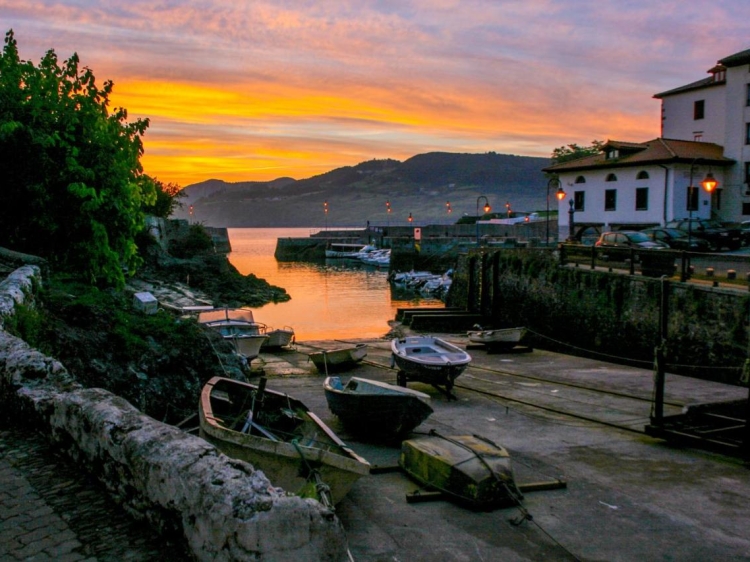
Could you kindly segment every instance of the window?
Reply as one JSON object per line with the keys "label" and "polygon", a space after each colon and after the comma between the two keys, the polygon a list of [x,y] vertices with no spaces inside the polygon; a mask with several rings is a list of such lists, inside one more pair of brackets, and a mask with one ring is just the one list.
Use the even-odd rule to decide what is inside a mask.
{"label": "window", "polygon": [[614,159],[619,158],[619,150],[614,148],[610,148],[606,153],[606,159]]}
{"label": "window", "polygon": [[694,211],[698,210],[698,206],[699,194],[700,186],[687,186],[687,192],[686,211]]}
{"label": "window", "polygon": [[750,203],[743,203],[742,206],[742,214],[743,216],[747,216],[750,215]]}
{"label": "window", "polygon": [[702,142],[703,136],[703,134],[701,133],[694,133],[694,139],[693,137],[694,142]]}
{"label": "window", "polygon": [[750,144],[750,123],[746,123],[746,135],[745,144]]}
{"label": "window", "polygon": [[585,210],[584,201],[585,203],[585,191],[574,191],[574,210],[578,212]]}
{"label": "window", "polygon": [[650,176],[649,176],[648,172],[644,170],[645,171],[641,171],[637,174],[636,179],[641,180],[645,179],[649,179]]}
{"label": "window", "polygon": [[750,162],[746,162],[744,166],[744,183],[748,184],[748,187],[750,187]]}
{"label": "window", "polygon": [[643,211],[648,210],[648,195],[649,189],[645,187],[640,188],[636,188],[635,211]]}
{"label": "window", "polygon": [[611,174],[608,174],[605,181],[610,182],[617,181],[617,176],[613,173],[609,173]]}
{"label": "window", "polygon": [[750,106],[750,84],[747,84],[746,87],[746,105],[749,106]]}
{"label": "window", "polygon": [[616,211],[616,200],[617,190],[611,189],[607,189],[609,190],[605,190],[605,211]]}
{"label": "window", "polygon": [[722,207],[722,194],[723,190],[717,187],[712,194],[714,208],[716,211],[720,211]]}
{"label": "window", "polygon": [[694,120],[699,120],[705,118],[705,100],[696,100],[694,103]]}
{"label": "window", "polygon": [[578,176],[575,181],[576,184],[581,184],[586,183],[586,181],[584,176]]}

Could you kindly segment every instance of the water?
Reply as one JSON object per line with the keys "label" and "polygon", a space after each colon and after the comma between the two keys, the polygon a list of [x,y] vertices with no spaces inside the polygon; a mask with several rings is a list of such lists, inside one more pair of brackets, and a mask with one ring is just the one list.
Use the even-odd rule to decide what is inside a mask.
{"label": "water", "polygon": [[294,328],[297,341],[372,338],[385,336],[389,330],[388,321],[395,319],[397,308],[421,306],[443,306],[441,301],[416,295],[394,295],[387,280],[387,271],[364,266],[350,260],[329,260],[325,263],[291,262],[278,262],[274,256],[277,239],[281,237],[307,237],[315,230],[308,228],[245,228],[228,230],[232,251],[229,256],[230,262],[243,274],[252,274],[286,290],[292,298],[289,302],[273,304],[254,309],[255,320],[276,328],[290,326]]}

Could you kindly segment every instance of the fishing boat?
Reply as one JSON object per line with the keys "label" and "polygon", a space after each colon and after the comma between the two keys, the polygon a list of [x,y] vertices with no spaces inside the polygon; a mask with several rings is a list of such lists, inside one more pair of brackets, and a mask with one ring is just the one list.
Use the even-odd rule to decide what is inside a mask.
{"label": "fishing boat", "polygon": [[353,345],[329,350],[323,350],[309,354],[309,358],[315,365],[319,372],[327,374],[334,371],[343,371],[354,367],[358,363],[362,361],[367,354],[367,345],[363,343]]}
{"label": "fishing boat", "polygon": [[455,380],[465,369],[471,361],[471,357],[467,352],[452,344],[439,338],[431,336],[411,336],[403,338],[396,338],[391,341],[392,359],[392,365],[398,367],[397,381],[400,386],[405,386],[409,380],[428,383],[445,392],[449,398],[455,398],[452,392]]}
{"label": "fishing boat", "polygon": [[433,430],[429,434],[402,442],[399,465],[409,476],[427,488],[439,491],[451,499],[469,508],[481,510],[519,505],[523,497],[515,482],[509,454],[506,449],[481,436],[473,435],[444,436]]}
{"label": "fishing boat", "polygon": [[489,348],[512,348],[519,344],[527,333],[527,329],[523,327],[496,329],[483,329],[479,326],[475,326],[476,329],[467,332],[468,339],[472,343],[484,345]]}
{"label": "fishing boat", "polygon": [[378,435],[405,435],[420,424],[434,412],[430,404],[430,396],[421,392],[375,380],[353,377],[344,385],[339,376],[325,378],[324,391],[330,411],[338,417],[347,429],[356,433]]}
{"label": "fishing boat", "polygon": [[258,356],[262,345],[269,337],[263,333],[263,327],[254,321],[251,310],[239,308],[222,308],[203,311],[199,313],[198,322],[217,332],[234,346],[235,352],[250,361]]}
{"label": "fishing boat", "polygon": [[285,394],[264,388],[267,379],[261,378],[258,386],[221,377],[213,377],[202,389],[199,408],[200,435],[228,456],[249,462],[266,475],[273,485],[305,497],[314,497],[323,503],[332,506],[339,502],[359,478],[369,474],[370,464],[342,442],[330,428],[301,402]]}

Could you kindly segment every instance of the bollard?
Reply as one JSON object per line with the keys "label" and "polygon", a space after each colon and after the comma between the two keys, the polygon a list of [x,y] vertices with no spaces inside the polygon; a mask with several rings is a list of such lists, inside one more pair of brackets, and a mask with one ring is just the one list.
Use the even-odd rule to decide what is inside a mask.
{"label": "bollard", "polygon": [[713,277],[714,273],[714,268],[710,267],[707,267],[706,270],[706,276],[709,277]]}
{"label": "bollard", "polygon": [[731,269],[727,271],[727,279],[730,280],[735,280],[736,278],[736,270]]}

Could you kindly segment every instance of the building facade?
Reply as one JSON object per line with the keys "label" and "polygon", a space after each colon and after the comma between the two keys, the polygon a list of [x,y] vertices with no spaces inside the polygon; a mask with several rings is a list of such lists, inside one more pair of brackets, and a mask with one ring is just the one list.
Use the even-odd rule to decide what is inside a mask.
{"label": "building facade", "polygon": [[[724,223],[734,223],[750,219],[750,49],[719,60],[708,72],[710,77],[655,95],[661,102],[661,137],[645,142],[607,141],[602,153],[550,166],[544,172],[557,175],[567,196],[559,203],[560,231],[568,233],[572,216],[576,232],[591,226],[600,230],[635,229],[664,224],[672,220],[686,218],[712,218]],[[709,173],[719,182],[710,194],[701,187],[701,182]]]}

